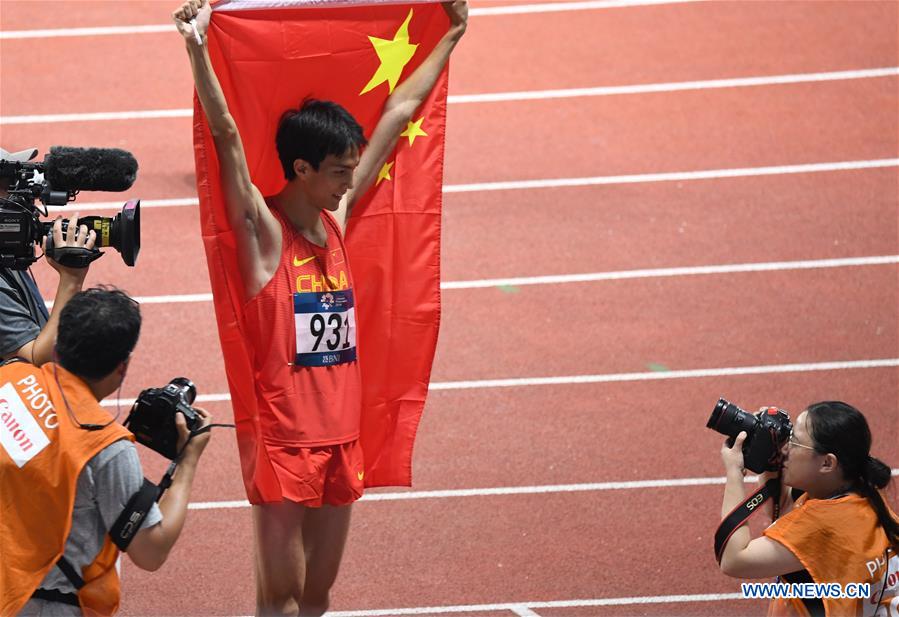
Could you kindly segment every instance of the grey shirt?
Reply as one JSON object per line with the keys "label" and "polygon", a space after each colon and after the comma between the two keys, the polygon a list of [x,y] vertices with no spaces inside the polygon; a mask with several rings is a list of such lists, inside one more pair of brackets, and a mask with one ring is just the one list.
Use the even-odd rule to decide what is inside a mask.
{"label": "grey shirt", "polygon": [[0,268],[0,357],[4,357],[15,352],[27,343],[37,338],[48,318],[45,304],[30,273]]}
{"label": "grey shirt", "polygon": [[[63,554],[78,572],[94,560],[102,547],[109,529],[121,513],[129,500],[142,487],[143,475],[135,444],[128,440],[120,440],[109,445],[88,461],[78,478],[72,521],[72,526]],[[80,615],[78,607],[32,599],[26,605],[20,615]],[[40,585],[44,589],[55,589],[65,593],[75,593],[75,589],[59,568],[53,567]],[[154,503],[140,529],[152,527],[162,521],[162,514],[158,506]]]}

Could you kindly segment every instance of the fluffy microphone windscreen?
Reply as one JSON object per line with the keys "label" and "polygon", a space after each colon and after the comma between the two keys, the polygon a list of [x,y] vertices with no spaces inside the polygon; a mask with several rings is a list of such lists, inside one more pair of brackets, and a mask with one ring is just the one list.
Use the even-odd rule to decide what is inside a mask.
{"label": "fluffy microphone windscreen", "polygon": [[54,190],[124,191],[130,188],[135,181],[138,168],[137,161],[131,153],[120,149],[84,148],[53,146],[44,161],[46,179]]}

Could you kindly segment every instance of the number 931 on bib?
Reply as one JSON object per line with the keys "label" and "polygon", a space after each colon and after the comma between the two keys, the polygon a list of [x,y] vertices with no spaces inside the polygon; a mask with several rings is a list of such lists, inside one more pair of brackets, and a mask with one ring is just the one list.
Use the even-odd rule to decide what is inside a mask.
{"label": "number 931 on bib", "polygon": [[338,365],[356,360],[356,326],[353,295],[352,289],[323,292],[301,292],[293,294],[296,341],[296,350],[295,365],[310,367]]}

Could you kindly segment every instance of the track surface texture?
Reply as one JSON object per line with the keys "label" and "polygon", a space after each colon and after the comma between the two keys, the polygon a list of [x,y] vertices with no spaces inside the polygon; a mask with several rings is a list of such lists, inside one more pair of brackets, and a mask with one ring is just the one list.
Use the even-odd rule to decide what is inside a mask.
{"label": "track surface texture", "polygon": [[[711,550],[722,494],[721,437],[703,426],[721,394],[750,410],[770,402],[797,413],[813,400],[844,399],[863,409],[873,428],[875,456],[899,467],[899,122],[899,5],[893,2],[677,2],[609,8],[597,1],[535,13],[536,1],[473,1],[469,31],[452,60],[445,178],[442,327],[430,394],[417,441],[413,489],[375,489],[355,507],[351,535],[331,606],[338,615],[431,614],[581,617],[615,615],[764,615],[765,602],[738,599],[739,581],[720,575]],[[161,31],[54,36],[79,27],[165,26],[174,7],[168,2],[36,1],[1,0],[0,141],[6,150],[63,145],[127,148],[140,162],[139,180],[127,194],[84,194],[65,211],[111,215],[127,197],[143,198],[143,246],[138,267],[129,270],[113,251],[92,267],[87,282],[116,284],[143,300],[144,328],[122,399],[183,373],[192,377],[217,421],[232,418],[214,320],[196,205],[190,119],[192,88],[186,54],[173,27]],[[250,615],[254,609],[252,531],[233,435],[219,430],[203,456],[183,537],[160,572],[146,574],[124,558],[122,615]],[[53,298],[56,276],[41,262],[33,270],[46,297]],[[154,480],[164,471],[164,460],[143,450],[145,473]],[[109,119],[114,112],[149,112],[149,118]],[[14,39],[10,33],[46,29],[52,31]],[[508,14],[490,14],[499,6],[519,7]],[[502,101],[469,96],[506,93]]]}

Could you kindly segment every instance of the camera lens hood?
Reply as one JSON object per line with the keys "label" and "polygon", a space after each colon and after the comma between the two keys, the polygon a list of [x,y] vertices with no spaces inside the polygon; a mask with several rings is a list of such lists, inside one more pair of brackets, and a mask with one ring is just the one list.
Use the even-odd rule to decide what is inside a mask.
{"label": "camera lens hood", "polygon": [[195,384],[189,379],[185,377],[175,377],[169,383],[176,386],[183,391],[183,395],[188,404],[192,405],[196,397],[197,391]]}
{"label": "camera lens hood", "polygon": [[119,235],[120,245],[119,249],[123,260],[128,266],[134,266],[140,249],[140,199],[126,202],[121,213],[115,218],[119,219]]}

